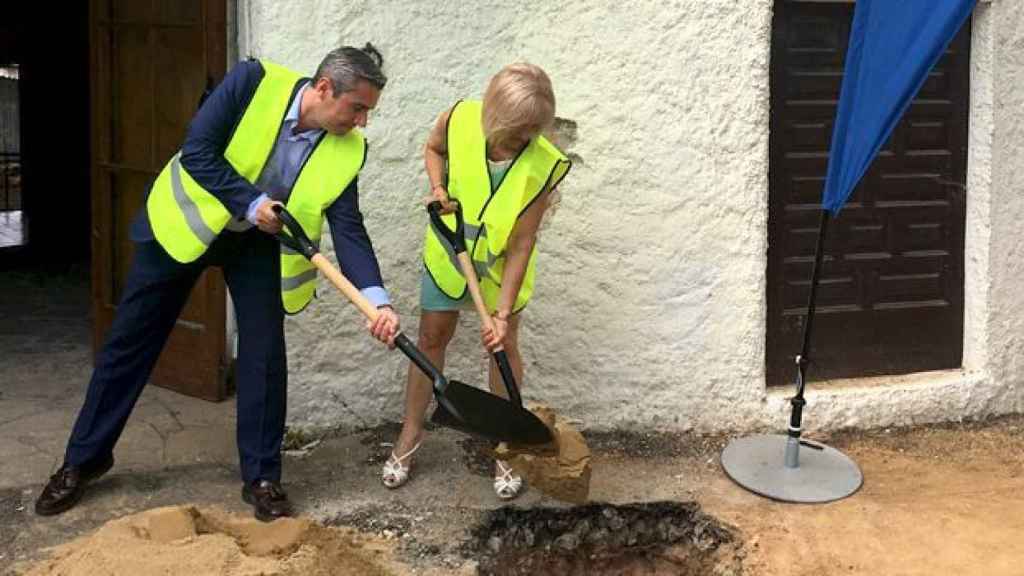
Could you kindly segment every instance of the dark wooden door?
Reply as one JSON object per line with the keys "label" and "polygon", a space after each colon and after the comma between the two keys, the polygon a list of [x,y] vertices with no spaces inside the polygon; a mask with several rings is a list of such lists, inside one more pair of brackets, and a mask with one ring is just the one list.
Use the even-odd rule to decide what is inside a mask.
{"label": "dark wooden door", "polygon": [[[885,375],[961,366],[963,331],[963,266],[970,29],[969,22],[953,41],[843,210],[829,225],[811,351],[810,379]],[[830,143],[853,12],[853,3],[808,3],[777,1],[774,7],[771,78],[770,195],[768,275],[767,377],[769,385],[793,382],[795,353],[799,353]]]}
{"label": "dark wooden door", "polygon": [[[223,77],[226,66],[226,0],[90,0],[91,75],[93,152],[92,179],[92,274],[95,348],[99,348],[110,325],[134,249],[129,237],[130,222],[143,204],[146,187],[180,145],[206,85]],[[212,400],[222,400],[226,391],[225,288],[220,270],[210,269],[201,277],[164,350],[151,382],[183,393]]]}

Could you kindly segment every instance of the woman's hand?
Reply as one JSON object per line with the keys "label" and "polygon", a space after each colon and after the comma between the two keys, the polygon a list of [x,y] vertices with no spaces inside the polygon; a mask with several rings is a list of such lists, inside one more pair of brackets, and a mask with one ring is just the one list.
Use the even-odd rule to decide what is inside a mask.
{"label": "woman's hand", "polygon": [[425,204],[435,201],[440,202],[442,208],[440,212],[442,214],[447,214],[455,211],[456,207],[455,202],[450,200],[447,190],[443,184],[437,184],[431,188],[431,196],[425,200]]}
{"label": "woman's hand", "polygon": [[449,200],[448,192],[444,183],[446,181],[445,174],[448,155],[447,138],[447,130],[450,111],[445,111],[438,118],[428,137],[427,141],[424,147],[424,158],[426,175],[431,187],[430,195],[425,201],[425,205],[435,200],[442,204],[442,215],[455,211]]}
{"label": "woman's hand", "polygon": [[499,349],[504,347],[504,340],[508,332],[508,313],[497,312],[491,315],[493,330],[486,327],[482,328],[482,342],[485,348],[492,353]]}

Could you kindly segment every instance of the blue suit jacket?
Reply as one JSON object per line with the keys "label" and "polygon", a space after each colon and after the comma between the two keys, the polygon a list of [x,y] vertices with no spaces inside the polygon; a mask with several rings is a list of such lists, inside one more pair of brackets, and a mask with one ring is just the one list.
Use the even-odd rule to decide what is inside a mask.
{"label": "blue suit jacket", "polygon": [[[257,60],[247,60],[236,65],[204,101],[190,124],[181,152],[181,164],[200,185],[220,200],[233,217],[244,220],[248,205],[262,193],[236,172],[224,156],[228,144],[264,73]],[[358,205],[358,191],[356,178],[326,212],[339,264],[343,273],[359,290],[371,286],[383,286],[378,263]],[[132,224],[131,237],[136,242],[154,241],[145,206]],[[304,78],[295,85],[292,96],[308,79]]]}

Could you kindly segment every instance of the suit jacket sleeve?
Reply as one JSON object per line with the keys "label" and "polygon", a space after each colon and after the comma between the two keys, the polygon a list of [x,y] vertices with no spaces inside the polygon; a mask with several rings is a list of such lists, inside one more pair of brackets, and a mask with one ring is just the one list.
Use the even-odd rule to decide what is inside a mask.
{"label": "suit jacket sleeve", "polygon": [[264,72],[258,61],[250,60],[237,64],[203,103],[191,122],[181,150],[181,164],[195,180],[200,185],[220,200],[233,217],[244,218],[249,204],[259,196],[259,190],[240,175],[223,156],[233,134],[255,92]]}
{"label": "suit jacket sleeve", "polygon": [[364,225],[358,202],[358,187],[356,178],[327,210],[326,215],[330,228],[339,265],[344,275],[360,290],[372,287],[383,287],[379,265],[371,242]]}

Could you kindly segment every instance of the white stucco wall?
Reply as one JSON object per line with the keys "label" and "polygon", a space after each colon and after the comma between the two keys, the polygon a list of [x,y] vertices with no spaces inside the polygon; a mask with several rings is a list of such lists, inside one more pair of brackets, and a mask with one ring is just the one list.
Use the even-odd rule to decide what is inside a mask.
{"label": "white stucco wall", "polygon": [[1024,166],[1024,38],[1024,3],[1011,0],[997,0],[992,9],[998,12],[993,19],[996,53],[994,68],[997,81],[993,89],[994,141],[992,160],[992,235],[990,263],[992,283],[988,294],[990,325],[989,333],[991,374],[994,380],[1005,384],[1007,388],[1002,404],[1014,407],[1016,412],[1024,411],[1024,314],[1020,300],[1024,286]]}
{"label": "white stucco wall", "polygon": [[[311,73],[325,52],[338,45],[372,42],[384,53],[390,82],[366,131],[372,151],[360,181],[361,203],[390,290],[410,336],[416,333],[421,241],[426,220],[419,200],[427,193],[420,150],[434,118],[459,98],[479,96],[489,76],[506,63],[525,59],[545,67],[555,83],[559,116],[577,122],[577,139],[567,149],[579,158],[562,190],[562,204],[539,240],[538,290],[524,317],[522,348],[527,364],[527,395],[594,429],[633,426],[654,429],[745,430],[785,424],[787,390],[767,392],[764,383],[765,268],[767,229],[770,0],[694,0],[621,3],[594,2],[459,3],[238,0],[239,54],[270,59]],[[1022,78],[1020,9],[1007,0],[981,8],[975,24],[970,150],[965,370],[834,384],[808,393],[807,427],[828,428],[939,420],[1021,409],[1020,395],[1008,385],[1024,373],[1020,352],[1024,316],[1010,307],[1024,267],[1014,213],[1004,213],[1004,202],[1022,204],[1021,160],[1002,143],[1022,143],[1021,96],[1000,83]],[[301,318],[288,321],[291,424],[318,427],[367,425],[400,418],[406,363],[398,352],[389,353],[370,342],[353,310],[324,283],[319,300]],[[449,354],[447,373],[466,381],[484,382],[484,356],[478,344],[476,318],[466,314]]]}

